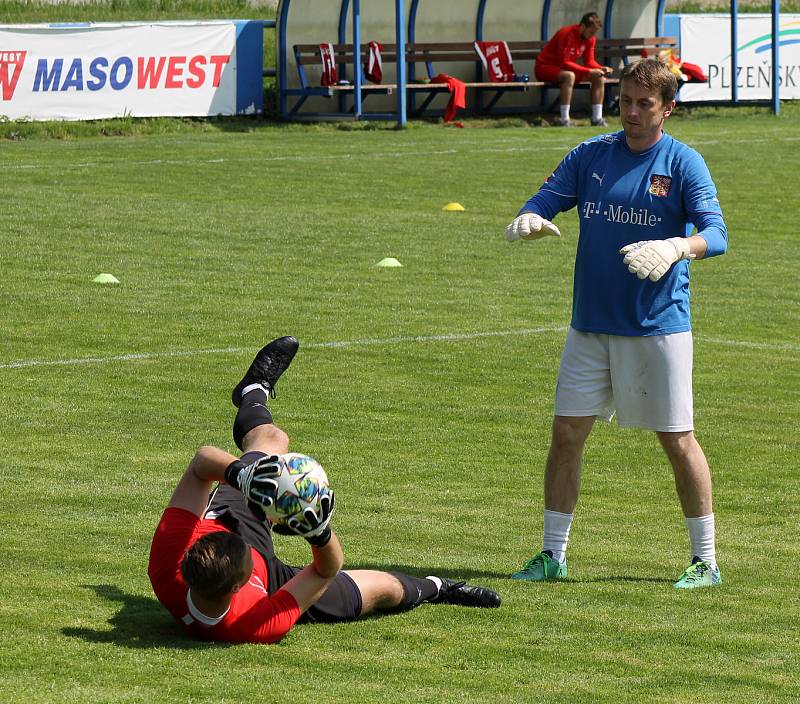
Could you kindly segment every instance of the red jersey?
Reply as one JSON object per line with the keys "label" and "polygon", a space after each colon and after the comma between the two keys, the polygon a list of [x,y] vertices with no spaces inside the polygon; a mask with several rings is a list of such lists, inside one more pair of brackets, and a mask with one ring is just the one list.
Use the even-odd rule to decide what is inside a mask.
{"label": "red jersey", "polygon": [[278,641],[290,630],[301,615],[297,602],[287,590],[279,589],[271,598],[268,594],[268,573],[264,558],[255,550],[251,548],[254,567],[248,583],[234,594],[228,611],[220,617],[211,618],[198,611],[191,600],[189,590],[180,573],[180,564],[186,552],[196,540],[206,534],[228,529],[216,520],[201,519],[189,511],[173,507],[165,510],[156,530],[151,546],[148,573],[155,594],[159,600],[193,638],[234,643],[272,643]]}
{"label": "red jersey", "polygon": [[[586,69],[603,67],[594,59],[594,50],[596,43],[596,38],[583,39],[581,35],[581,25],[577,24],[563,27],[549,40],[535,61],[540,64],[544,64],[583,73]],[[576,62],[581,59],[583,61],[582,65]]]}

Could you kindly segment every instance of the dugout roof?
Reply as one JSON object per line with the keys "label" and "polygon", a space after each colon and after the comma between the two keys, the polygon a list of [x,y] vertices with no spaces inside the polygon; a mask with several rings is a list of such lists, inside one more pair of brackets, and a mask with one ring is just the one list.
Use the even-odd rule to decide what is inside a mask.
{"label": "dugout roof", "polygon": [[[293,97],[286,94],[286,89],[296,89],[300,85],[292,48],[294,44],[354,43],[354,35],[363,46],[370,41],[392,44],[486,40],[525,41],[549,39],[561,26],[576,23],[585,12],[596,11],[604,20],[603,37],[659,35],[665,0],[602,0],[598,2],[558,0],[457,0],[451,3],[440,0],[280,0],[277,13],[277,64],[280,110],[285,117],[291,108]],[[369,101],[384,110],[396,111],[397,120],[405,123],[405,91],[398,90],[394,97],[376,96]],[[306,101],[297,116],[311,117],[336,110],[337,99],[316,97]],[[385,83],[400,83],[398,72],[406,73],[399,66],[384,66]],[[445,67],[448,73],[458,78],[466,78],[471,67],[453,64]],[[318,86],[321,70],[311,65],[306,69],[310,82]],[[532,66],[521,65],[518,70],[532,73]],[[347,78],[357,79],[351,68]],[[367,112],[356,117],[370,117]]]}
{"label": "dugout roof", "polygon": [[[312,0],[279,0],[276,27],[277,32],[276,53],[280,112],[286,118],[297,99],[286,92],[301,86],[292,48],[294,44],[353,43],[362,48],[370,41],[393,44],[487,40],[523,41],[548,39],[562,26],[576,23],[584,13],[595,10],[603,19],[602,37],[661,36],[665,0],[517,0]],[[334,98],[315,97],[305,101],[295,117],[315,118],[323,114],[356,117],[379,117],[395,119],[402,125],[406,120],[406,67],[399,59],[394,66],[384,65],[384,82],[400,85],[394,96],[376,96],[370,99],[370,109],[377,106],[379,114],[371,114],[363,109],[360,87],[362,80],[361,71],[355,72],[349,67],[348,77],[356,87],[348,109],[346,97]],[[442,67],[447,73],[457,78],[468,79],[469,66],[453,64]],[[310,83],[319,86],[321,71],[319,67],[307,66]],[[514,63],[517,71],[533,74],[532,62]],[[737,0],[730,0],[735,35]],[[773,0],[773,18],[779,13],[779,3]]]}

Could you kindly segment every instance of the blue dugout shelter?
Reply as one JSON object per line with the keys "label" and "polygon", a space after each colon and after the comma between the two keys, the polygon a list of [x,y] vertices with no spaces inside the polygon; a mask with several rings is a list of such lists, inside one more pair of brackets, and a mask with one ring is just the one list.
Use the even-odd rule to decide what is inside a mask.
{"label": "blue dugout shelter", "polygon": [[[438,0],[280,0],[276,22],[276,57],[280,114],[287,119],[386,119],[405,124],[408,118],[407,89],[409,70],[400,51],[390,65],[383,65],[385,83],[398,86],[391,94],[371,94],[365,110],[366,84],[362,69],[367,42],[374,41],[404,47],[407,43],[468,42],[479,40],[528,41],[549,39],[560,27],[577,22],[585,12],[596,11],[604,19],[603,38],[662,36],[666,0],[601,0],[594,2],[558,0],[460,0],[453,2]],[[327,98],[320,86],[321,66],[304,66],[306,86],[302,82],[292,47],[297,44],[354,44],[353,63],[341,66],[340,75],[351,82],[352,91]],[[443,66],[449,75],[468,81],[474,68],[462,63]],[[537,102],[527,93],[508,96],[510,105],[520,110],[529,109]],[[773,108],[778,111],[778,42],[773,42],[774,91]],[[736,47],[738,0],[731,0],[731,42]],[[533,75],[533,62],[515,62],[516,71]],[[773,0],[773,27],[777,26],[780,2]],[[448,96],[440,96],[435,99],[443,106]],[[734,85],[732,103],[737,100]]]}

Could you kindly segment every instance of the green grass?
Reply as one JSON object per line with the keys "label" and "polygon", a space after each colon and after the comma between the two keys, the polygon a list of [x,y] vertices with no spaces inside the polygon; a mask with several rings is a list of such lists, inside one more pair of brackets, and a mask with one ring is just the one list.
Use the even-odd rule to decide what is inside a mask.
{"label": "green grass", "polygon": [[[679,594],[670,585],[687,564],[687,541],[668,466],[650,433],[598,426],[587,447],[583,491],[573,532],[568,583],[533,586],[507,578],[540,544],[542,479],[559,355],[569,314],[577,215],[559,216],[563,240],[508,244],[503,227],[566,151],[591,131],[506,127],[454,130],[419,122],[406,131],[252,124],[249,131],[219,129],[60,141],[37,139],[0,142],[0,244],[4,282],[0,290],[0,473],[4,490],[0,596],[0,690],[7,702],[515,702],[792,702],[800,699],[798,561],[797,411],[800,400],[796,175],[800,131],[796,117],[726,111],[671,121],[671,132],[703,152],[715,177],[730,230],[730,253],[692,266],[697,431],[713,468],[723,587]],[[329,471],[339,499],[335,522],[349,565],[466,577],[500,591],[504,606],[492,613],[429,605],[407,614],[345,625],[297,627],[279,646],[216,646],[188,643],[152,596],[145,571],[151,533],[174,484],[197,445],[209,442],[231,449],[229,392],[256,349],[270,337],[292,333],[304,345],[273,401],[274,417],[293,437],[293,448],[317,456]],[[291,563],[308,559],[303,543],[281,538],[277,552]],[[117,275],[118,287],[91,283],[100,271]],[[403,269],[374,268],[385,255],[400,259]],[[441,212],[449,200],[464,204],[464,213]]]}
{"label": "green grass", "polygon": [[[726,0],[668,0],[665,9],[666,13],[729,13],[731,3]],[[741,0],[738,4],[738,10],[740,14],[751,13],[771,13],[772,3],[768,0]],[[782,0],[779,7],[782,13],[800,12],[800,2],[796,0]]]}
{"label": "green grass", "polygon": [[116,21],[205,19],[209,18],[228,19],[260,19],[275,18],[275,9],[255,6],[245,0],[149,0],[86,0],[54,3],[41,0],[2,0],[2,22],[6,24],[36,22]]}

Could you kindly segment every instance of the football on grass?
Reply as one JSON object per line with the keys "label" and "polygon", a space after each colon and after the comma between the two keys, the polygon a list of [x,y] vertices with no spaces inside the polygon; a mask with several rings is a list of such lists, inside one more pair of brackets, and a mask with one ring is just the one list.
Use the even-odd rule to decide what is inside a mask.
{"label": "football on grass", "polygon": [[316,514],[320,515],[320,499],[330,493],[329,481],[323,467],[312,457],[298,453],[288,453],[280,456],[280,473],[277,479],[278,484],[277,499],[274,505],[264,508],[266,516],[272,523],[287,525],[290,518],[297,518],[308,530],[313,527],[304,520],[304,510],[309,507],[313,508]]}

